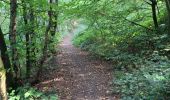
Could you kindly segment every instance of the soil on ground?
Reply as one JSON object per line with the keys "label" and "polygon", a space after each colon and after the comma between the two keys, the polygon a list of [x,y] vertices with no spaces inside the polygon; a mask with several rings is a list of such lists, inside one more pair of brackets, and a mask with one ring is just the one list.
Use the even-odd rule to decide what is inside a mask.
{"label": "soil on ground", "polygon": [[80,49],[73,46],[71,42],[72,38],[71,34],[68,34],[63,40],[59,46],[60,50],[58,54],[54,55],[49,61],[48,60],[46,66],[47,66],[41,74],[42,74],[40,78],[41,79],[41,83],[37,84],[36,87],[42,91],[47,92],[56,92],[59,96],[59,100],[117,100],[117,97],[111,93],[112,89],[112,83],[113,77],[112,72],[113,71],[108,69],[112,69],[112,64],[109,63],[103,60],[97,58],[88,53],[88,52],[80,50]]}

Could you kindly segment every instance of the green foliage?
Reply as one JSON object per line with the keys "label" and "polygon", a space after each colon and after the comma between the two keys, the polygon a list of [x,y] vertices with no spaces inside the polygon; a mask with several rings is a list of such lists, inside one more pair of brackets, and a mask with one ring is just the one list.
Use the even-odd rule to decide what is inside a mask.
{"label": "green foliage", "polygon": [[12,90],[10,94],[9,92],[8,98],[9,96],[9,100],[58,100],[58,96],[55,94],[48,94],[41,92],[34,88],[27,86],[23,86],[25,87],[20,87],[15,90]]}
{"label": "green foliage", "polygon": [[[169,99],[169,92],[170,88],[168,84],[170,83],[169,79],[170,79],[169,69],[170,65],[169,56],[169,38],[167,34],[165,14],[165,6],[162,0],[158,1],[159,12],[158,19],[159,23],[165,23],[164,29],[162,26],[159,31],[155,31],[153,27],[152,11],[147,3],[142,1],[133,0],[129,1],[121,0],[104,0],[100,1],[87,1],[83,3],[79,3],[80,6],[87,5],[86,7],[78,10],[82,10],[87,14],[81,14],[81,18],[83,16],[86,23],[89,27],[83,32],[77,34],[73,40],[73,44],[81,48],[89,51],[103,57],[107,60],[112,60],[114,63],[114,74],[115,78],[113,81],[113,93],[121,95],[121,98],[125,100],[162,100]],[[86,12],[84,9],[91,9]]]}
{"label": "green foliage", "polygon": [[[44,47],[45,35],[46,28],[48,24],[47,22],[49,18],[47,13],[51,5],[54,12],[55,10],[57,11],[59,7],[64,5],[52,5],[46,0],[40,0],[42,1],[36,0],[18,0],[17,11],[16,30],[16,42],[13,46],[17,49],[17,56],[19,61],[18,62],[20,66],[20,70],[19,73],[20,73],[19,77],[22,78],[26,78],[26,72],[27,72],[26,68],[27,54],[26,49],[29,48],[29,57],[31,64],[30,63],[31,71],[35,71],[35,69],[39,69],[37,67],[39,62],[41,58],[43,53],[42,52]],[[1,27],[5,36],[5,41],[7,45],[8,52],[11,62],[12,60],[12,52],[10,46],[11,48],[9,37],[9,33],[10,13],[10,1],[8,0],[2,0],[4,1],[0,1],[0,14],[1,14],[0,18],[1,20],[0,21]],[[55,36],[51,37],[50,36],[51,35],[49,31],[48,35],[49,34],[49,38],[48,42],[50,42],[48,46],[48,53],[50,54],[55,52],[56,47],[61,39],[61,36],[59,31],[57,31]],[[29,34],[29,39],[28,44],[26,47],[26,34]],[[58,26],[62,21],[63,20],[59,20],[53,19],[54,20],[57,22]],[[26,15],[24,15],[24,6],[25,4]],[[25,23],[24,16],[26,17],[27,23],[28,24]],[[30,74],[33,76],[36,72],[34,72]],[[59,13],[55,16],[58,17]],[[56,30],[58,29],[53,29]],[[32,11],[32,15],[31,14]]]}
{"label": "green foliage", "polygon": [[[31,67],[31,71],[35,70],[42,58],[44,53],[55,53],[55,48],[61,38],[60,31],[64,35],[69,32],[72,33],[75,28],[71,21],[74,20],[80,20],[84,26],[88,26],[84,31],[78,34],[75,31],[75,37],[73,40],[73,44],[85,50],[87,50],[108,60],[114,61],[114,67],[117,71],[115,73],[116,79],[112,82],[117,86],[114,92],[120,94],[123,99],[168,99],[170,78],[169,69],[169,61],[168,56],[170,59],[169,46],[169,38],[167,34],[166,10],[164,0],[157,0],[157,16],[159,24],[164,26],[155,31],[153,23],[151,4],[147,4],[152,0],[63,0],[59,1],[54,4],[50,3],[46,0],[18,0],[17,17],[17,24],[16,28],[17,32],[16,37],[16,43],[12,46],[18,50],[12,52],[11,49],[7,47],[10,60],[12,59],[12,53],[16,52],[20,67],[20,73],[15,73],[21,75],[20,78],[25,78],[26,73],[26,69]],[[31,87],[25,86],[12,91],[9,95],[10,100],[20,100],[47,99],[56,100],[57,96],[47,95]],[[0,2],[1,11],[0,22],[4,33],[8,33],[9,29],[9,20],[10,16],[9,13],[10,9],[9,0],[7,2],[4,0]],[[52,12],[53,17],[51,23],[56,22],[59,29],[54,37],[50,32],[46,33],[48,24],[50,23],[50,12]],[[34,64],[30,66],[26,66],[28,59],[27,51],[29,51],[30,62]],[[8,47],[10,47],[9,38],[8,34],[4,36]],[[25,9],[27,14],[24,16],[24,3],[26,8]],[[28,23],[25,22],[24,17],[28,18]],[[29,40],[26,39],[26,34],[29,34]],[[47,50],[43,51],[47,44]],[[49,30],[54,31],[57,29]],[[34,71],[31,75],[35,74]],[[51,25],[52,27],[56,25]],[[31,17],[35,18],[30,19]]]}
{"label": "green foliage", "polygon": [[170,70],[169,65],[170,67],[170,62],[167,58],[154,53],[153,55],[146,60],[147,59],[141,59],[142,62],[137,61],[135,61],[139,63],[136,65],[141,67],[137,70],[134,70],[130,72],[124,71],[116,71],[114,75],[116,78],[117,79],[113,80],[113,84],[116,86],[113,89],[114,93],[117,93],[122,94],[122,98],[125,100],[129,99],[134,100],[138,99],[153,100],[163,100],[168,99],[170,98],[169,95],[170,91],[169,82],[170,76],[169,72]]}

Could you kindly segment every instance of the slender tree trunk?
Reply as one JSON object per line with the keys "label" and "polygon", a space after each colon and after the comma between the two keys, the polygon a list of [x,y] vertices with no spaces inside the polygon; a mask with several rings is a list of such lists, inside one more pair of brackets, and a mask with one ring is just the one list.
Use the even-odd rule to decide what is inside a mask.
{"label": "slender tree trunk", "polygon": [[48,34],[50,30],[50,25],[48,25],[46,29],[45,34],[44,46],[42,52],[43,53],[39,63],[39,69],[37,73],[35,82],[32,82],[34,83],[32,84],[37,83],[39,82],[39,78],[41,74],[42,70],[42,67],[46,58],[47,58],[47,51],[49,40],[49,36],[48,35],[50,34]]}
{"label": "slender tree trunk", "polygon": [[0,55],[0,100],[7,100],[7,96],[6,87],[6,73],[5,69],[3,65],[3,62]]}
{"label": "slender tree trunk", "polygon": [[[50,10],[48,11],[48,15],[49,19],[48,24],[46,28],[45,34],[44,45],[43,49],[42,50],[43,55],[42,55],[39,65],[39,69],[37,73],[37,77],[36,81],[39,81],[38,77],[39,79],[40,75],[41,71],[42,73],[42,67],[46,58],[47,58],[47,53],[49,41],[49,33],[51,29],[52,25],[52,8],[50,5]],[[49,3],[52,3],[52,0],[50,0]]]}
{"label": "slender tree trunk", "polygon": [[169,0],[165,0],[166,5],[168,13],[170,14],[170,1]]}
{"label": "slender tree trunk", "polygon": [[10,0],[10,19],[9,34],[10,46],[11,50],[12,62],[12,66],[14,70],[15,74],[15,78],[19,78],[20,74],[19,61],[17,52],[16,43],[17,45],[16,38],[16,22],[17,8],[17,0]]}
{"label": "slender tree trunk", "polygon": [[5,39],[3,33],[1,29],[1,26],[0,29],[0,47],[1,55],[4,66],[6,70],[8,70],[6,77],[7,75],[7,86],[12,86],[13,84],[13,77],[10,66],[12,65],[10,65],[10,61],[7,51],[7,47],[5,41]]}
{"label": "slender tree trunk", "polygon": [[152,15],[155,27],[155,29],[158,29],[159,28],[158,23],[157,16],[156,12],[157,2],[156,0],[151,0],[152,4],[151,3],[152,9]]}
{"label": "slender tree trunk", "polygon": [[30,3],[30,11],[29,9],[30,13],[29,11],[30,16],[29,21],[30,19],[31,27],[30,34],[30,38],[31,44],[30,42],[31,48],[30,47],[31,55],[31,64],[30,68],[32,68],[36,66],[37,66],[36,63],[36,50],[35,52],[36,48],[35,46],[36,42],[36,39],[35,36],[36,38],[35,33],[35,26],[36,28],[35,22],[35,18],[34,9],[32,5]]}
{"label": "slender tree trunk", "polygon": [[170,1],[169,0],[165,0],[167,10],[168,14],[168,34],[170,37],[170,27],[169,29],[170,25]]}
{"label": "slender tree trunk", "polygon": [[47,58],[47,52],[49,41],[49,34],[48,34],[50,30],[50,22],[46,29],[45,34],[44,46],[42,52],[43,54],[39,64],[39,69],[37,73],[37,78],[36,80],[39,81],[39,80],[38,77],[39,78],[42,71],[42,67],[46,58]]}
{"label": "slender tree trunk", "polygon": [[31,68],[30,69],[31,65],[31,63],[30,60],[31,62],[30,55],[30,33],[28,27],[29,29],[28,21],[28,17],[27,19],[28,14],[26,2],[23,1],[25,0],[22,0],[23,8],[23,17],[26,28],[27,26],[25,35],[26,41],[26,77],[28,78],[30,76],[30,72]]}
{"label": "slender tree trunk", "polygon": [[[50,37],[50,42],[49,40],[50,44],[49,46],[50,46],[50,48],[49,48],[51,53],[55,53],[55,48],[51,48],[52,47],[55,47],[55,42],[54,44],[55,39],[54,41],[55,37],[57,31],[58,33],[58,13],[59,13],[58,9],[56,10],[57,9],[53,10],[51,7],[51,15],[52,19],[50,33],[51,34]],[[58,0],[52,0],[54,1],[50,0],[50,4],[55,4],[58,8]]]}
{"label": "slender tree trunk", "polygon": [[[29,10],[28,8],[25,1],[23,0],[22,0],[23,6],[23,17],[25,25],[30,30],[26,30],[26,36],[25,34],[26,42],[26,71],[27,71],[26,75],[28,79],[30,76],[31,68],[35,66],[36,66],[36,61],[35,46],[35,34],[34,29],[35,25],[34,10],[32,4],[29,3]],[[27,17],[28,16],[30,17]]]}
{"label": "slender tree trunk", "polygon": [[[43,59],[45,59],[47,55],[47,52],[49,40],[49,34],[47,34],[51,31],[52,23],[52,7],[50,6],[50,10],[48,11],[48,15],[49,19],[48,24],[46,28],[45,35],[44,45],[43,50]],[[50,0],[50,5],[52,3],[52,0]]]}
{"label": "slender tree trunk", "polygon": [[[57,11],[52,11],[52,15],[51,15],[53,19],[52,23],[51,36],[54,37],[56,33],[56,29],[58,32],[58,13],[59,13],[57,8]],[[55,2],[50,1],[51,5],[53,3],[57,5],[58,8],[58,0],[55,0]]]}

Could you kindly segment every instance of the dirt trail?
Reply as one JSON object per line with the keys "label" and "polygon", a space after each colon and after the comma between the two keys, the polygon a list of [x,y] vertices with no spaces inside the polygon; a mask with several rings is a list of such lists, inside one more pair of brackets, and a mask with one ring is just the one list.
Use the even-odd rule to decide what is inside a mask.
{"label": "dirt trail", "polygon": [[42,82],[36,86],[41,90],[48,92],[46,91],[57,91],[59,95],[60,100],[116,100],[116,97],[111,95],[112,72],[108,70],[111,68],[111,64],[108,63],[102,60],[97,59],[92,56],[87,52],[86,52],[74,47],[71,43],[71,37],[73,37],[69,35],[65,37],[63,41],[60,45],[60,49],[61,49],[60,53],[55,56],[48,62],[49,64],[48,69],[46,69],[43,73],[41,78]]}

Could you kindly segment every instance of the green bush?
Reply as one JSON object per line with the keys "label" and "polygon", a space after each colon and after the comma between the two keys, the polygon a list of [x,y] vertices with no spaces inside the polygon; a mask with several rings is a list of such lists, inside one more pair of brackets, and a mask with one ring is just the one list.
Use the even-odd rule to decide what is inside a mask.
{"label": "green bush", "polygon": [[8,95],[9,99],[7,100],[58,100],[58,96],[55,94],[48,94],[38,91],[38,90],[27,85],[27,86],[17,88],[16,90],[12,90]]}
{"label": "green bush", "polygon": [[[170,62],[167,58],[154,53],[151,57],[146,60],[143,59],[144,62],[138,63],[138,67],[139,66],[141,67],[137,70],[134,70],[130,72],[125,71],[121,70],[116,71],[114,75],[115,75],[116,78],[113,81],[115,87],[113,89],[114,93],[118,93],[121,94],[122,98],[125,100],[134,100],[138,99],[147,100],[163,100],[170,99],[169,92],[170,94],[170,89],[169,85],[170,81]],[[135,62],[139,62],[141,61],[137,61]]]}

